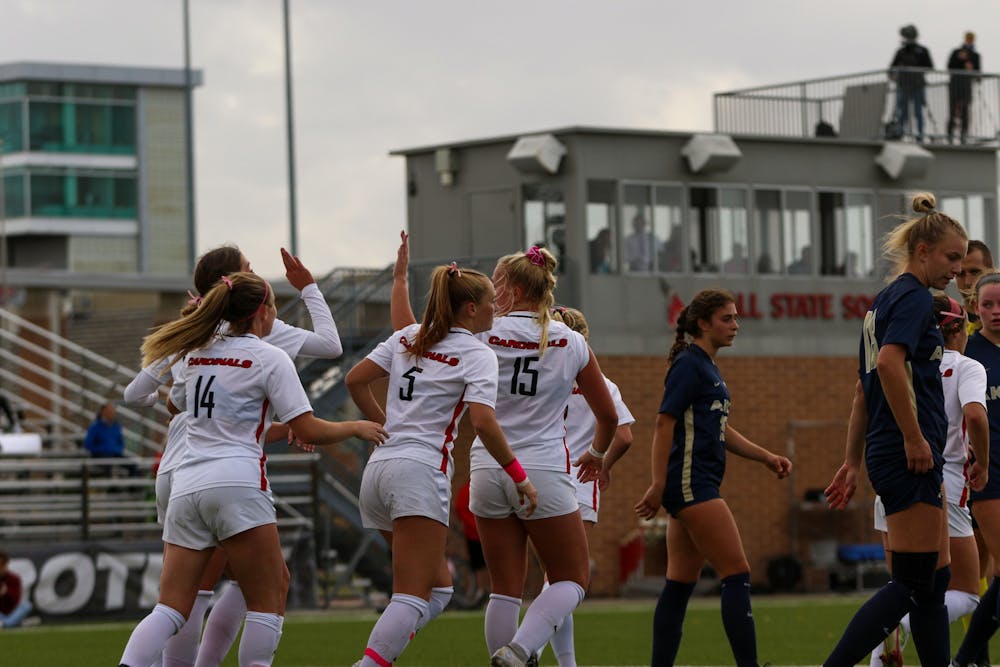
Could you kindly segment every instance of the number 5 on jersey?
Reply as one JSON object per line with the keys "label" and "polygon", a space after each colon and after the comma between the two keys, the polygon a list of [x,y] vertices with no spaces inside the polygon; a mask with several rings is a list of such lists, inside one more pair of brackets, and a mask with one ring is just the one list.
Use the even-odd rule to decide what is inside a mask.
{"label": "number 5 on jersey", "polygon": [[416,377],[415,373],[420,373],[424,372],[421,368],[414,366],[401,375],[408,380],[408,384],[405,389],[401,387],[399,390],[399,399],[405,401],[412,401]]}

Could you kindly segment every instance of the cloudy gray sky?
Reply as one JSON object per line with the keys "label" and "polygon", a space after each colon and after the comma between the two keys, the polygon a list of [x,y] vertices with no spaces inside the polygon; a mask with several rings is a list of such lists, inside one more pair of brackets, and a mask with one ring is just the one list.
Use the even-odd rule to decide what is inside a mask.
{"label": "cloudy gray sky", "polygon": [[[1000,71],[1000,3],[990,0],[841,0],[837,2],[758,0],[614,0],[419,0],[291,0],[299,219],[299,252],[317,275],[338,266],[381,266],[393,260],[397,231],[405,226],[404,160],[387,155],[390,149],[578,124],[681,130],[711,130],[711,94],[716,91],[885,68],[898,44],[898,27],[913,22],[940,68],[967,29],[976,30],[985,71]],[[281,274],[278,247],[289,244],[281,0],[191,0],[192,65],[204,71],[205,85],[195,92],[198,252],[228,241],[240,244],[260,274]],[[171,67],[183,67],[182,0],[1,0],[0,63],[24,60]]]}

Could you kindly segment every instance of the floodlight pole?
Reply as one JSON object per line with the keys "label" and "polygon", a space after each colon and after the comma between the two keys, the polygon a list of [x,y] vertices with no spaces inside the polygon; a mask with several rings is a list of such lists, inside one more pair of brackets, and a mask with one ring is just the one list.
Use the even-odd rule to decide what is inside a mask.
{"label": "floodlight pole", "polygon": [[188,265],[189,271],[194,272],[196,257],[196,232],[194,178],[193,112],[190,48],[189,0],[183,0],[184,44],[184,87],[186,174],[186,190],[188,246]]}
{"label": "floodlight pole", "polygon": [[289,250],[292,255],[298,255],[296,192],[294,122],[292,95],[291,48],[289,6],[289,0],[283,0],[284,38],[286,116],[288,163],[290,244]]}

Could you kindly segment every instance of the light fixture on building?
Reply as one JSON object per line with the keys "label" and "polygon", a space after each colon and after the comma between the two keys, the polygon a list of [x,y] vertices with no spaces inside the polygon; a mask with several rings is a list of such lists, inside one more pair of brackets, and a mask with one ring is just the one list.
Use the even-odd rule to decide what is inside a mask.
{"label": "light fixture on building", "polygon": [[742,153],[731,137],[723,134],[695,134],[683,147],[680,152],[682,156],[686,158],[690,171],[694,173],[700,173],[723,172],[728,170],[742,158]]}
{"label": "light fixture on building", "polygon": [[558,172],[561,162],[567,151],[566,147],[551,134],[543,134],[539,135],[528,135],[519,137],[507,155],[507,160],[519,171],[529,173],[541,173],[554,174]]}
{"label": "light fixture on building", "polygon": [[456,152],[449,148],[440,148],[435,151],[435,169],[439,176],[439,181],[442,186],[450,186],[454,184],[455,175],[458,169],[458,158]]}
{"label": "light fixture on building", "polygon": [[875,163],[891,178],[895,180],[921,177],[926,175],[927,169],[935,157],[931,152],[916,144],[899,142],[884,142],[880,153],[874,159]]}

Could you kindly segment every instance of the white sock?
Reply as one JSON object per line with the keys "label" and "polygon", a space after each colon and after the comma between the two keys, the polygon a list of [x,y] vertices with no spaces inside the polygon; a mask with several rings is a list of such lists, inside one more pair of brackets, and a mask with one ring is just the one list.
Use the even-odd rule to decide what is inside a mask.
{"label": "white sock", "polygon": [[416,626],[415,631],[418,632],[432,620],[438,616],[446,608],[452,597],[454,592],[454,587],[451,586],[447,587],[438,587],[432,588],[429,603],[429,613],[422,615]]}
{"label": "white sock", "polygon": [[583,600],[585,592],[581,586],[573,581],[565,580],[552,583],[547,589],[543,590],[528,608],[522,621],[511,643],[517,644],[529,654],[538,652],[551,638],[556,628]]}
{"label": "white sock", "polygon": [[[978,595],[968,593],[956,590],[947,590],[945,594],[945,603],[948,613],[948,618],[949,624],[954,622],[963,616],[972,613],[978,606],[980,599]],[[900,625],[906,633],[910,634],[910,617],[908,613],[900,620]]]}
{"label": "white sock", "polygon": [[945,604],[948,610],[949,623],[952,623],[965,615],[973,613],[979,605],[980,599],[978,595],[956,590],[947,590],[945,596]]}
{"label": "white sock", "polygon": [[520,608],[522,601],[521,599],[493,593],[489,597],[484,619],[486,644],[490,655],[510,642],[517,631]]}
{"label": "white sock", "polygon": [[224,659],[233,645],[245,618],[247,611],[245,599],[236,581],[227,586],[214,606],[208,616],[195,663],[195,667],[218,667]]}
{"label": "white sock", "polygon": [[193,667],[197,656],[203,620],[213,593],[209,591],[199,591],[192,607],[192,611],[183,627],[173,636],[168,640],[164,648],[162,658],[162,667]]}
{"label": "white sock", "polygon": [[162,651],[168,639],[184,625],[185,619],[181,613],[163,604],[157,604],[149,614],[135,627],[127,643],[119,663],[128,667],[149,667]]}
{"label": "white sock", "polygon": [[248,611],[246,615],[245,627],[240,645],[238,662],[241,667],[270,667],[277,649],[283,623],[283,617],[272,613]]}
{"label": "white sock", "polygon": [[559,667],[576,667],[574,639],[574,626],[572,614],[569,614],[557,628],[549,641],[558,663]]}
{"label": "white sock", "polygon": [[384,667],[395,663],[415,633],[417,625],[422,617],[429,614],[429,603],[421,598],[405,594],[394,594],[372,630],[361,663],[361,667]]}

